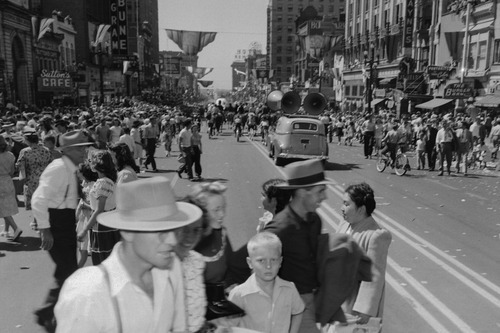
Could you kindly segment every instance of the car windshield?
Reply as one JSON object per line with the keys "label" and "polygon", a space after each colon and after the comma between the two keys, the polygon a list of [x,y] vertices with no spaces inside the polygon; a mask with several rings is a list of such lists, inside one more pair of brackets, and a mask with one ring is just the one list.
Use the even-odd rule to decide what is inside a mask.
{"label": "car windshield", "polygon": [[293,129],[296,130],[302,130],[317,131],[317,124],[301,122],[297,122],[293,124]]}

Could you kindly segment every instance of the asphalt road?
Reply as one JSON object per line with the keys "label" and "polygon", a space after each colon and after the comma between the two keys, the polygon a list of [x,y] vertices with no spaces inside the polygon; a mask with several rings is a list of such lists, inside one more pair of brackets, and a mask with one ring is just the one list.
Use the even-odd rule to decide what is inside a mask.
{"label": "asphalt road", "polygon": [[[353,182],[366,181],[374,188],[377,202],[376,219],[393,234],[393,242],[390,247],[386,278],[387,286],[384,320],[384,332],[500,332],[500,259],[499,176],[495,171],[473,171],[469,177],[451,176],[438,177],[436,172],[412,170],[407,176],[399,177],[389,170],[379,174],[375,168],[375,160],[364,160],[361,146],[356,143],[352,146],[330,145],[330,161],[327,166],[327,177],[335,181],[335,185],[329,186],[328,198],[319,210],[324,222],[324,232],[333,232],[340,221],[341,196],[346,185]],[[204,132],[203,177],[207,180],[219,180],[227,185],[228,210],[225,221],[233,247],[238,249],[253,235],[262,211],[260,200],[260,185],[269,178],[284,177],[282,169],[275,167],[267,156],[266,148],[257,140],[252,142],[245,137],[238,143],[227,128],[222,135],[209,140]],[[15,218],[24,230],[20,242],[16,244],[0,239],[0,319],[0,332],[42,332],[33,321],[32,311],[41,303],[50,284],[53,266],[48,254],[40,250],[38,236],[29,229],[30,214],[22,209]],[[158,173],[154,175],[170,178],[177,194],[181,196],[189,192],[194,183],[178,177],[175,171],[178,165],[175,156],[165,159],[162,148],[157,150]],[[144,172],[141,177],[155,176]]]}

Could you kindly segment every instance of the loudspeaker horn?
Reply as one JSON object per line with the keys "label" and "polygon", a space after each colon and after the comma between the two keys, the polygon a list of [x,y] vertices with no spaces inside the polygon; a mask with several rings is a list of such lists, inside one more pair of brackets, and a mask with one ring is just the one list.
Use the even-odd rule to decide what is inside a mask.
{"label": "loudspeaker horn", "polygon": [[286,114],[291,114],[295,113],[299,110],[302,101],[300,96],[298,92],[294,91],[290,91],[286,93],[285,93],[281,100],[281,107],[282,111]]}
{"label": "loudspeaker horn", "polygon": [[321,114],[327,106],[327,102],[325,97],[323,94],[319,93],[311,93],[306,96],[304,100],[303,107],[307,114],[315,116]]}
{"label": "loudspeaker horn", "polygon": [[281,109],[281,101],[284,95],[284,93],[280,90],[274,90],[269,93],[267,97],[266,103],[269,108],[274,111],[282,110]]}

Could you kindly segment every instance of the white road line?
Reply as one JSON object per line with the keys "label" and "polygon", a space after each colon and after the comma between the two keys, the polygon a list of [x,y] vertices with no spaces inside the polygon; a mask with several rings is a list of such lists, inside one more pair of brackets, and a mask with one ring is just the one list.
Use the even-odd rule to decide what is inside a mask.
{"label": "white road line", "polygon": [[442,302],[429,291],[418,282],[414,277],[409,274],[398,264],[392,259],[388,257],[388,264],[400,275],[419,293],[426,299],[435,306],[438,311],[439,311],[451,321],[462,332],[474,332],[474,330],[468,325],[457,315]]}
{"label": "white road line", "polygon": [[[494,291],[500,294],[500,287],[494,284],[482,276],[443,252],[424,239],[410,231],[406,228],[398,223],[388,216],[380,212],[374,212],[374,218],[382,225],[409,245],[432,261],[480,295],[489,301],[497,307],[500,308],[500,300],[459,272],[434,255],[429,252],[431,251],[421,248],[424,246],[439,255],[470,275],[477,280]],[[418,241],[418,243],[415,242],[394,227],[389,226],[385,221],[390,222]]]}
{"label": "white road line", "polygon": [[444,327],[428,310],[420,303],[404,288],[388,273],[386,273],[386,281],[394,288],[396,292],[406,300],[410,305],[436,332],[441,333],[452,333]]}

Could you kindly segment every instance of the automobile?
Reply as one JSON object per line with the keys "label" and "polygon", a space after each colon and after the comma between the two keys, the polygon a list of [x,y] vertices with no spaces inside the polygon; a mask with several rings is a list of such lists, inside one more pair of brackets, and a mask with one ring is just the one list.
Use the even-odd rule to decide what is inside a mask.
{"label": "automobile", "polygon": [[273,158],[276,165],[281,166],[296,160],[313,159],[320,159],[324,164],[328,159],[329,151],[325,127],[317,116],[299,115],[285,115],[278,119],[275,132],[270,134],[269,153],[269,157]]}

